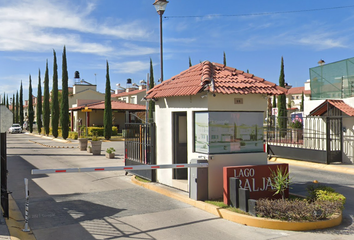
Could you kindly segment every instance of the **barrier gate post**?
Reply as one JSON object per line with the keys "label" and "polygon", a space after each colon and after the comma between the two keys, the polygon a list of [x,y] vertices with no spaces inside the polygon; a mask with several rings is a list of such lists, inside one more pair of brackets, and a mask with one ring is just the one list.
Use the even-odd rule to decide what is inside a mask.
{"label": "barrier gate post", "polygon": [[25,225],[23,230],[21,231],[28,232],[30,231],[28,224],[28,220],[29,204],[29,196],[28,183],[28,179],[26,178],[24,178],[25,188],[26,197],[25,210]]}

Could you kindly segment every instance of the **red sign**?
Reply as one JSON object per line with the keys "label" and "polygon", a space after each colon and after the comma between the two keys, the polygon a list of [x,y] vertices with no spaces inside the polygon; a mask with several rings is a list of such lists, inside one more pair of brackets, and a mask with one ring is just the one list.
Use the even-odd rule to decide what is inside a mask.
{"label": "red sign", "polygon": [[[289,172],[289,168],[288,164],[270,164],[268,165],[248,165],[244,166],[224,167],[223,170],[223,195],[224,203],[228,205],[230,204],[229,191],[229,177],[235,177],[240,179],[240,188],[244,188],[250,190],[250,199],[271,198],[276,199],[281,198],[281,194],[274,195],[275,192],[271,185],[271,173],[277,171],[277,168],[282,170],[283,172],[287,173]],[[285,193],[285,197],[288,197],[289,193],[289,189],[286,189]]]}

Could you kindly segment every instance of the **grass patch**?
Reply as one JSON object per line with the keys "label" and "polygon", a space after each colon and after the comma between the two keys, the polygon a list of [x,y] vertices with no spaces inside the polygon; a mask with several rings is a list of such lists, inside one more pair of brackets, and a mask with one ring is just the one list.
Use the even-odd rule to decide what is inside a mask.
{"label": "grass patch", "polygon": [[225,209],[233,212],[241,214],[250,215],[249,213],[245,212],[238,208],[231,207],[227,205],[221,200],[206,200],[205,203],[211,204],[217,206],[217,207]]}
{"label": "grass patch", "polygon": [[152,182],[148,180],[140,177],[139,176],[135,176],[135,179],[141,182],[148,183]]}

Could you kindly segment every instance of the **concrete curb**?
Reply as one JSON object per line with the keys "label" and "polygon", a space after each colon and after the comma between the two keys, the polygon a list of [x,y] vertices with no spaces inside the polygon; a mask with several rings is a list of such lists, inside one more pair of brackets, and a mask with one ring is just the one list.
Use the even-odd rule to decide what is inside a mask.
{"label": "concrete curb", "polygon": [[23,239],[30,240],[36,240],[36,239],[32,231],[28,232],[23,232],[22,229],[24,228],[25,222],[21,212],[18,207],[14,199],[13,199],[11,194],[9,194],[9,215],[12,216],[7,219],[5,218],[6,222],[10,235],[11,240],[25,240]]}
{"label": "concrete curb", "polygon": [[328,171],[350,174],[354,175],[354,165],[352,168],[344,167],[346,166],[334,165],[329,165],[318,163],[307,162],[298,160],[293,160],[281,158],[272,158],[268,161],[273,162],[283,163],[287,163],[290,165],[295,165],[297,166],[310,168]]}
{"label": "concrete curb", "polygon": [[155,183],[147,183],[136,180],[134,175],[130,180],[135,184],[169,197],[180,201],[198,208],[225,219],[230,221],[248,226],[263,228],[280,230],[301,231],[321,229],[337,226],[342,223],[342,213],[337,215],[333,219],[321,221],[313,222],[289,222],[277,220],[261,218],[251,216],[237,213],[224,209],[218,207],[201,201],[197,201],[189,198],[184,195],[174,192],[168,190],[159,186]]}

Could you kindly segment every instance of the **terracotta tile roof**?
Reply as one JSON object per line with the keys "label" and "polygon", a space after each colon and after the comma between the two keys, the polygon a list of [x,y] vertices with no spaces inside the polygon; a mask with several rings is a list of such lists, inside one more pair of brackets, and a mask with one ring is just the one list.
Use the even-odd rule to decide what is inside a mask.
{"label": "terracotta tile roof", "polygon": [[116,94],[112,94],[111,96],[112,98],[115,97],[113,98],[128,96],[133,95],[143,92],[147,91],[145,90],[147,89],[142,89],[140,90],[139,89],[132,91],[128,92],[124,92]]}
{"label": "terracotta tile roof", "polygon": [[289,89],[288,90],[287,95],[294,94],[302,94],[303,91],[305,95],[309,95],[311,94],[311,90],[305,90],[304,87],[294,87]]}
{"label": "terracotta tile roof", "polygon": [[354,116],[354,108],[345,103],[343,100],[325,100],[325,101],[309,113],[311,114],[309,115],[316,116],[320,116],[326,113],[328,109],[328,107],[334,107],[338,109],[349,116]]}
{"label": "terracotta tile roof", "polygon": [[[135,110],[142,111],[146,110],[146,106],[144,105],[142,105],[127,103],[120,101],[111,101],[112,106],[112,110]],[[106,102],[102,101],[101,102],[89,104],[72,108],[71,108],[68,110],[79,111],[77,110],[85,109],[85,107],[88,107],[89,109],[98,110],[104,110],[105,106],[105,103]]]}
{"label": "terracotta tile roof", "polygon": [[221,64],[204,61],[204,62],[193,66],[168,80],[167,80],[148,91],[146,98],[150,99],[155,98],[196,95],[198,92],[207,91],[215,93],[228,94],[257,94],[278,95],[286,93],[287,89],[277,86],[276,84],[266,81],[262,78],[257,77],[252,74],[246,73],[240,70],[236,70],[235,68],[227,67]]}

